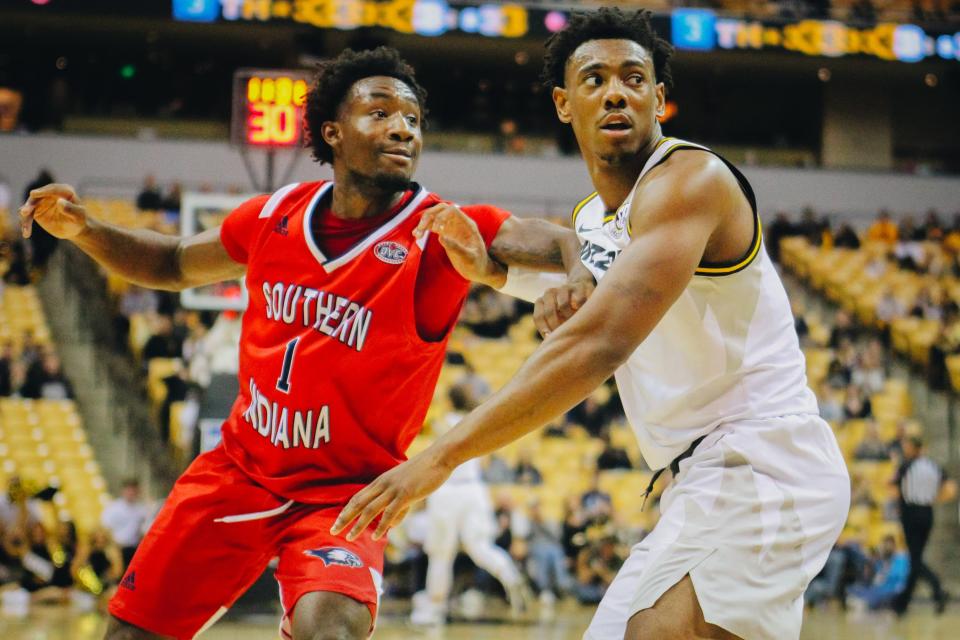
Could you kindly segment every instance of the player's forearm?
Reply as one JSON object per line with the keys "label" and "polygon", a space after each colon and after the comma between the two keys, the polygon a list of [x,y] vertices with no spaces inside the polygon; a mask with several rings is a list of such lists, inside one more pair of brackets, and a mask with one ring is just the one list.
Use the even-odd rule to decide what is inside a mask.
{"label": "player's forearm", "polygon": [[488,454],[520,438],[570,410],[612,375],[630,351],[615,343],[604,340],[602,332],[566,328],[550,336],[521,368],[511,381],[462,421],[457,427],[440,438],[423,454],[433,456],[436,463],[452,469],[470,459]]}
{"label": "player's forearm", "polygon": [[137,285],[155,289],[180,290],[183,286],[179,265],[180,238],[142,229],[127,229],[89,218],[86,230],[72,239],[79,248],[108,270]]}
{"label": "player's forearm", "polygon": [[535,219],[523,220],[512,218],[504,225],[510,225],[497,236],[490,248],[490,255],[503,265],[545,271],[573,273],[579,276],[589,273],[583,268],[579,258],[580,249],[579,242],[574,232],[543,220]]}

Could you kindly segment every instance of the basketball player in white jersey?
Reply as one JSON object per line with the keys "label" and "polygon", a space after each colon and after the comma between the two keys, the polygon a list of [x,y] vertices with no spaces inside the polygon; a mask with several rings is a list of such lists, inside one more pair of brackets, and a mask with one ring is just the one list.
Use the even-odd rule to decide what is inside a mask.
{"label": "basketball player in white jersey", "polygon": [[[430,524],[425,545],[428,562],[425,599],[415,598],[411,619],[414,624],[431,625],[445,622],[448,600],[452,585],[454,560],[460,545],[475,565],[491,574],[503,585],[514,613],[521,613],[527,599],[523,578],[509,554],[494,543],[496,532],[495,516],[488,488],[483,481],[479,459],[471,459],[455,469],[450,476],[427,500],[428,519]],[[448,393],[453,410],[435,423],[434,434],[441,435],[456,427],[474,403],[462,387],[453,386]]]}
{"label": "basketball player in white jersey", "polygon": [[[806,382],[805,369],[785,290],[763,247],[754,195],[744,177],[726,161],[703,147],[663,137],[658,121],[670,82],[670,46],[653,32],[647,12],[626,13],[604,9],[575,17],[547,43],[546,69],[559,119],[572,125],[596,192],[577,205],[573,222],[582,245],[581,259],[600,283],[584,305],[571,305],[565,289],[549,291],[538,305],[538,322],[548,337],[512,380],[431,447],[361,490],[342,512],[333,530],[356,535],[382,512],[375,535],[382,535],[410,503],[436,488],[457,465],[514,441],[571,408],[611,375],[615,375],[627,416],[651,469],[673,469],[673,481],[660,499],[661,518],[652,532],[636,546],[606,594],[583,638],[590,640],[654,638],[736,638],[781,640],[800,637],[804,588],[820,570],[843,525],[849,505],[849,480],[841,454]],[[644,500],[644,488],[636,487],[636,500]]]}

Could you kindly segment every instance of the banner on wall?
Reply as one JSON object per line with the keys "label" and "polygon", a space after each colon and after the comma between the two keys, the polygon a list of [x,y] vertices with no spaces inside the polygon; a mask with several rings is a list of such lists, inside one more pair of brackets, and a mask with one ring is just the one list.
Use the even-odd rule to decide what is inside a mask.
{"label": "banner on wall", "polygon": [[810,56],[837,57],[857,55],[902,62],[916,62],[930,58],[960,61],[960,33],[929,33],[919,26],[910,24],[880,23],[871,27],[859,27],[828,20],[803,20],[794,22],[780,23],[743,19],[721,18],[709,10],[681,9],[671,13],[671,38],[674,45],[680,49],[697,51],[724,50],[781,50]]}
{"label": "banner on wall", "polygon": [[[173,15],[176,20],[199,22],[260,22],[281,21],[298,23],[318,28],[347,30],[377,27],[404,33],[432,37],[454,32],[474,34],[495,38],[544,37],[563,28],[569,19],[569,12],[525,7],[520,3],[500,2],[471,2],[454,4],[445,0],[173,0]],[[654,26],[662,34],[667,34],[678,49],[694,51],[741,50],[790,52],[810,56],[832,57],[863,56],[892,61],[915,62],[927,59],[960,60],[960,33],[934,32],[912,24],[881,23],[867,28],[830,20],[768,21],[722,17],[707,9],[678,9],[669,13],[654,15]]]}

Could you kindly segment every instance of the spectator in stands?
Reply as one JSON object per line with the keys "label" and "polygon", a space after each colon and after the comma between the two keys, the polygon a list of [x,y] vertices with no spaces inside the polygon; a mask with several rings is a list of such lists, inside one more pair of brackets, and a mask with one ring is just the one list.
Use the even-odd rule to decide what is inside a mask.
{"label": "spectator in stands", "polygon": [[563,522],[562,536],[561,540],[566,558],[570,561],[574,561],[585,543],[585,534],[587,523],[583,507],[579,498],[575,496],[569,496],[565,504]]}
{"label": "spectator in stands", "polygon": [[3,277],[3,283],[14,286],[26,286],[31,283],[25,246],[22,241],[16,240],[9,244],[9,265],[7,270]]}
{"label": "spectator in stands", "polygon": [[182,186],[179,182],[174,182],[171,186],[167,194],[163,197],[159,208],[165,211],[179,213],[181,208]]}
{"label": "spectator in stands", "polygon": [[12,377],[12,368],[14,361],[13,348],[11,342],[5,342],[0,349],[0,397],[7,397],[13,394]]}
{"label": "spectator in stands", "polygon": [[509,326],[516,320],[516,310],[513,298],[506,296],[486,287],[474,287],[470,292],[461,317],[461,322],[477,335],[481,337],[492,338],[501,338],[506,336]]}
{"label": "spectator in stands", "polygon": [[513,483],[515,478],[513,469],[498,455],[495,453],[488,456],[485,461],[482,474],[484,482],[491,484],[504,484]]}
{"label": "spectator in stands", "polygon": [[47,351],[43,356],[40,362],[36,362],[28,369],[25,381],[20,391],[20,395],[25,398],[55,400],[68,399],[73,398],[73,388],[63,371],[59,357],[51,351]]}
{"label": "spectator in stands", "polygon": [[127,289],[121,296],[115,321],[115,326],[118,343],[118,349],[126,350],[131,319],[136,315],[142,315],[151,316],[157,312],[159,300],[156,292],[130,283]]}
{"label": "spectator in stands", "polygon": [[557,597],[572,590],[573,582],[566,565],[566,559],[561,541],[561,532],[559,523],[551,522],[544,518],[539,502],[533,501],[529,508],[530,531],[527,541],[529,573],[538,591],[541,604],[548,607],[553,605]]}
{"label": "spectator in stands", "polygon": [[157,315],[155,322],[155,332],[145,343],[142,353],[142,357],[145,371],[149,366],[150,359],[158,358],[177,358],[182,356],[182,344],[174,334],[174,326],[172,318],[166,315]]}
{"label": "spectator in stands", "polygon": [[836,356],[829,363],[826,381],[832,387],[838,389],[844,388],[848,386],[852,377],[852,371],[844,363],[844,362]]}
{"label": "spectator in stands", "polygon": [[894,436],[887,444],[888,457],[899,464],[903,459],[902,440],[908,436],[908,421],[905,419],[901,419],[896,423]]}
{"label": "spectator in stands", "polygon": [[849,224],[842,224],[834,238],[834,246],[838,248],[859,249],[861,245],[860,241],[856,233]]}
{"label": "spectator in stands", "polygon": [[780,263],[780,243],[784,238],[796,235],[796,228],[784,212],[778,212],[773,222],[767,227],[766,238],[766,245],[771,259],[776,263]]}
{"label": "spectator in stands", "polygon": [[870,399],[864,394],[862,389],[856,385],[852,384],[848,386],[844,403],[844,414],[847,419],[857,419],[868,418],[872,416],[872,411]]}
{"label": "spectator in stands", "polygon": [[594,604],[599,603],[624,561],[624,555],[619,551],[616,536],[612,529],[607,527],[603,527],[595,532],[588,530],[587,537],[589,542],[587,546],[581,550],[577,558],[577,579],[576,592],[578,601],[584,604]]}
{"label": "spectator in stands", "polygon": [[55,536],[49,536],[41,522],[34,522],[27,527],[27,547],[21,559],[24,570],[19,585],[29,593],[33,602],[66,603],[69,597],[69,587],[73,584],[70,576],[67,554],[60,542]]}
{"label": "spectator in stands", "polygon": [[844,549],[838,544],[830,552],[823,568],[817,576],[811,581],[804,594],[804,604],[809,608],[814,608],[822,602],[838,597],[839,592],[843,581],[847,558]]}
{"label": "spectator in stands", "polygon": [[489,382],[481,375],[477,372],[469,360],[465,360],[463,364],[464,368],[463,374],[457,378],[454,384],[468,391],[473,401],[479,404],[491,393],[491,388]]}
{"label": "spectator in stands", "polygon": [[[227,375],[235,377],[238,369],[241,322],[239,312],[229,310],[221,313],[199,343],[194,343],[195,352],[190,362],[190,378],[202,387],[207,388],[215,375]],[[178,354],[183,353],[185,340],[179,339],[174,329],[174,343],[178,345]],[[181,320],[181,326],[186,327],[185,320]]]}
{"label": "spectator in stands", "polygon": [[859,334],[857,327],[853,323],[851,316],[846,310],[840,310],[836,312],[830,335],[828,346],[834,349],[839,349],[844,338],[852,342],[856,340]]}
{"label": "spectator in stands", "polygon": [[819,392],[817,394],[820,413],[821,417],[826,421],[831,422],[838,422],[844,419],[844,412],[841,392],[825,381],[820,386]]}
{"label": "spectator in stands", "polygon": [[0,518],[7,530],[11,531],[18,527],[24,528],[28,524],[40,521],[41,517],[40,502],[35,499],[31,498],[31,494],[18,475],[14,475],[9,478],[6,493],[0,496]]}
{"label": "spectator in stands", "polygon": [[591,436],[598,437],[608,422],[608,411],[603,401],[610,396],[604,387],[600,387],[583,401],[568,412],[566,418],[568,423],[582,425]]}
{"label": "spectator in stands", "polygon": [[596,465],[598,470],[631,469],[632,464],[626,450],[612,445],[609,426],[601,431],[600,438],[604,445],[604,449],[598,456]]}
{"label": "spectator in stands", "polygon": [[20,559],[22,553],[18,548],[17,542],[18,528],[14,526],[8,526],[4,520],[0,519],[0,593],[8,587],[18,584],[22,571],[22,565]]}
{"label": "spectator in stands", "polygon": [[805,316],[805,310],[802,302],[798,299],[796,299],[791,301],[792,312],[795,319],[795,329],[799,338],[801,343],[805,343],[809,335],[809,328]]}
{"label": "spectator in stands", "polygon": [[946,356],[960,352],[960,307],[952,300],[943,305],[943,320],[939,328],[939,332],[935,342],[931,346],[929,354],[928,372],[928,382],[932,389],[945,390],[949,388],[949,373],[946,366]]}
{"label": "spectator in stands", "polygon": [[869,509],[874,509],[878,507],[876,501],[874,500],[870,485],[867,481],[863,474],[857,471],[853,471],[850,475],[851,483],[851,508],[856,507],[865,507]]}
{"label": "spectator in stands", "polygon": [[882,328],[884,342],[889,344],[889,328],[891,323],[895,320],[906,316],[906,308],[894,294],[890,287],[885,287],[877,303],[876,310],[876,316]]}
{"label": "spectator in stands", "polygon": [[861,602],[863,606],[873,610],[891,607],[894,601],[905,589],[910,569],[910,560],[908,554],[898,547],[895,539],[892,535],[888,535],[884,538],[880,552],[873,562],[873,578],[869,586],[853,585],[848,592],[851,598]]}
{"label": "spectator in stands", "polygon": [[600,488],[600,472],[596,469],[593,474],[590,488],[581,496],[581,505],[583,509],[585,519],[588,524],[602,524],[608,521],[612,512],[612,501],[611,496]]}
{"label": "spectator in stands", "polygon": [[882,361],[883,355],[882,344],[874,338],[868,344],[858,359],[852,370],[851,377],[851,383],[862,388],[867,395],[872,395],[881,392],[885,383],[885,373]]}
{"label": "spectator in stands", "polygon": [[43,346],[37,340],[32,330],[26,330],[23,336],[20,352],[20,360],[23,365],[28,368],[40,360],[45,351]]}
{"label": "spectator in stands", "polygon": [[58,522],[54,531],[50,534],[47,546],[51,551],[52,560],[55,568],[51,582],[52,586],[63,590],[59,595],[65,602],[69,596],[69,590],[74,584],[72,569],[72,564],[76,556],[78,544],[78,538],[75,524],[70,520]]}
{"label": "spectator in stands", "polygon": [[863,438],[856,448],[853,455],[854,459],[858,461],[885,461],[889,459],[889,454],[887,445],[881,439],[878,426],[875,422],[871,420],[867,424],[866,430]]}
{"label": "spectator in stands", "polygon": [[811,207],[807,207],[802,210],[801,220],[797,226],[798,235],[805,237],[811,245],[818,246],[822,245],[824,226],[822,222],[817,220],[815,211]]}
{"label": "spectator in stands", "polygon": [[881,210],[878,215],[876,220],[869,228],[867,232],[867,240],[882,242],[892,245],[897,242],[899,235],[899,231],[897,226],[891,219],[889,212],[886,210]]}
{"label": "spectator in stands", "polygon": [[122,553],[105,528],[99,526],[90,535],[87,541],[79,545],[72,566],[72,572],[76,579],[77,585],[97,597],[100,610],[105,611],[107,603],[114,593],[123,573],[124,568]]}
{"label": "spectator in stands", "polygon": [[[55,250],[59,240],[44,229],[38,229],[39,233],[32,233],[29,239],[31,249],[33,266],[41,270],[45,269],[48,262]],[[55,182],[57,181],[48,169],[42,168],[34,180],[30,182],[26,188],[23,201],[27,202],[31,191]]]}
{"label": "spectator in stands", "polygon": [[951,254],[955,256],[960,254],[960,213],[954,214],[953,222],[950,228],[946,230],[944,240],[943,238],[942,247]]}
{"label": "spectator in stands", "polygon": [[532,452],[528,450],[520,451],[517,464],[514,470],[515,482],[520,485],[535,486],[542,484],[542,475],[533,462],[533,457]]}
{"label": "spectator in stands", "polygon": [[111,502],[104,510],[101,517],[101,523],[109,532],[121,549],[124,568],[128,566],[144,533],[150,517],[150,510],[146,503],[141,498],[139,481],[134,478],[125,480],[121,489],[121,497]]}
{"label": "spectator in stands", "polygon": [[943,240],[945,232],[938,213],[935,209],[929,209],[926,215],[923,223],[920,228],[925,240],[939,243]]}
{"label": "spectator in stands", "polygon": [[163,199],[154,175],[148,174],[144,180],[143,186],[136,200],[136,205],[139,210],[144,211],[148,210],[150,211],[159,210],[162,206]]}

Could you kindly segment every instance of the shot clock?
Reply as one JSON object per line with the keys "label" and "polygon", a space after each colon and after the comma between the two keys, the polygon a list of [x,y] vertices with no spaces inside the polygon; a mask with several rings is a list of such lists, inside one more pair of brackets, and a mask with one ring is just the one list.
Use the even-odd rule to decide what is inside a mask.
{"label": "shot clock", "polygon": [[233,113],[231,131],[231,141],[236,145],[248,148],[279,149],[301,147],[303,140],[303,117],[306,98],[312,78],[310,72],[297,70],[273,70],[241,69],[234,74]]}

